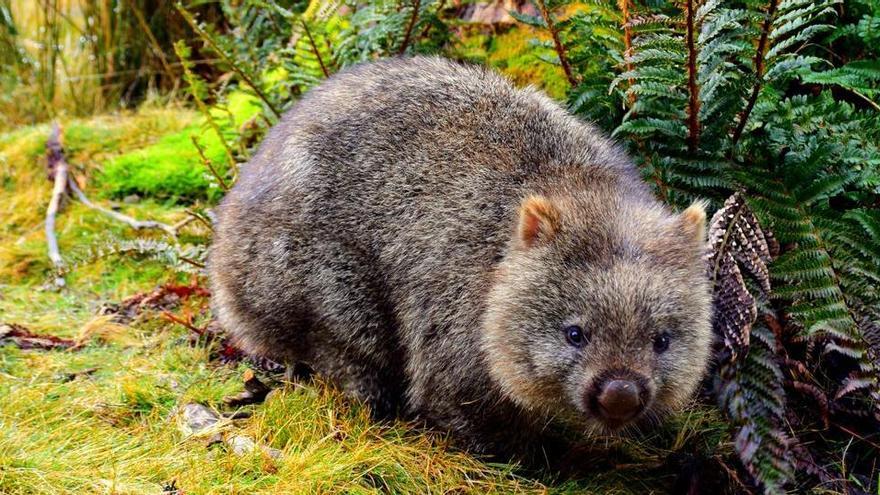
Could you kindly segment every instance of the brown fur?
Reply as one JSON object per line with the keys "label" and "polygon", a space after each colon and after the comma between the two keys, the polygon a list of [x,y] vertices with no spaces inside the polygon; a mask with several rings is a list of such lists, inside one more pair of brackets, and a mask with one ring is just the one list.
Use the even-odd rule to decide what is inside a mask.
{"label": "brown fur", "polygon": [[[709,292],[700,257],[705,215],[700,204],[677,216],[653,198],[626,156],[592,127],[572,117],[544,95],[532,89],[517,89],[491,71],[431,57],[382,61],[345,70],[310,92],[273,128],[220,207],[209,264],[215,311],[221,322],[246,349],[292,363],[305,363],[381,415],[399,410],[453,433],[462,446],[481,452],[519,454],[540,449],[549,425],[564,424],[583,430],[614,427],[597,416],[594,403],[597,390],[609,376],[622,376],[638,384],[645,409],[637,421],[679,407],[687,401],[706,367],[709,343]],[[565,327],[577,324],[591,335],[589,344],[579,349],[566,341]],[[659,353],[653,344],[661,334],[670,336],[669,349]]]}
{"label": "brown fur", "polygon": [[530,247],[540,241],[549,241],[555,234],[559,221],[559,213],[553,205],[545,198],[541,196],[530,196],[525,200],[520,208],[519,237],[526,247]]}

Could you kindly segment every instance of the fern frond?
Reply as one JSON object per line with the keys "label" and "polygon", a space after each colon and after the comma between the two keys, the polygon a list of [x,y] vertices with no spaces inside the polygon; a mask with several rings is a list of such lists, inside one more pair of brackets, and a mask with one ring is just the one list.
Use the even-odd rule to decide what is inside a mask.
{"label": "fern frond", "polygon": [[[720,407],[736,426],[735,441],[736,450],[744,466],[768,493],[781,493],[785,484],[794,477],[791,449],[792,440],[782,428],[785,406],[784,377],[776,355],[776,336],[756,318],[763,311],[770,286],[767,269],[772,249],[767,237],[741,194],[734,194],[715,214],[710,222],[708,250],[706,258],[709,276],[713,283],[715,311],[712,328],[724,340],[715,385]],[[758,289],[752,289],[742,275],[743,270],[749,274]]]}

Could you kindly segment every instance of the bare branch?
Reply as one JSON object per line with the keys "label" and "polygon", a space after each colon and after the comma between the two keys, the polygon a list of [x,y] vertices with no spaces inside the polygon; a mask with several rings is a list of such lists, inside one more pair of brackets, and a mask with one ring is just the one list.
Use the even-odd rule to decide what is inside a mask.
{"label": "bare branch", "polygon": [[175,227],[161,222],[148,220],[149,221],[140,221],[132,217],[94,203],[86,196],[72,177],[68,177],[69,189],[74,193],[79,201],[89,208],[100,212],[118,221],[126,224],[136,230],[153,229],[162,230],[173,238],[177,237],[178,231]]}
{"label": "bare branch", "polygon": [[[61,142],[61,127],[55,122],[46,144],[47,152],[49,178],[54,181],[53,193],[46,214],[45,230],[48,248],[48,255],[57,271],[61,272],[64,263],[59,250],[55,229],[56,217],[61,207],[62,201],[67,192],[67,188],[69,172],[69,167],[64,157]],[[64,285],[63,278],[57,278],[55,284]]]}

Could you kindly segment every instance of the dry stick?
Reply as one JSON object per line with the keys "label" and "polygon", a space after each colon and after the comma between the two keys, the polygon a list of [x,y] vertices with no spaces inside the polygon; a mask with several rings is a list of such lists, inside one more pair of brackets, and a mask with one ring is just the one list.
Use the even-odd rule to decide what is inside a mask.
{"label": "dry stick", "polygon": [[689,153],[692,153],[696,151],[699,144],[700,131],[699,112],[700,107],[699,94],[699,89],[697,83],[697,69],[696,65],[697,53],[695,41],[695,0],[686,0],[686,41],[688,53],[687,69],[688,75],[688,81],[689,103],[687,109],[687,120],[688,132],[687,141]]}
{"label": "dry stick", "polygon": [[[55,229],[56,217],[67,189],[69,171],[69,167],[63,155],[61,144],[61,130],[58,124],[54,123],[46,145],[47,153],[49,176],[54,182],[53,192],[46,214],[45,230],[48,248],[48,255],[56,269],[60,272],[64,263],[59,251]],[[63,286],[63,279],[59,278],[55,282]]]}
{"label": "dry stick", "polygon": [[568,81],[572,87],[577,86],[579,81],[574,75],[564,47],[560,39],[558,27],[554,22],[544,0],[535,0],[536,3],[552,37],[556,51],[558,56],[563,70]]}
{"label": "dry stick", "polygon": [[303,20],[300,21],[304,29],[308,39],[311,48],[313,52],[316,57],[322,71],[325,77],[329,77],[330,73],[324,63],[317,46],[308,27],[307,23]]}
{"label": "dry stick", "polygon": [[778,6],[779,0],[770,0],[768,10],[761,29],[761,34],[754,58],[755,74],[755,82],[753,88],[746,106],[739,116],[739,121],[732,137],[731,144],[728,154],[728,158],[732,158],[738,142],[742,135],[746,124],[755,105],[763,84],[763,78],[765,67],[765,58],[769,40],[769,36],[775,14]]}
{"label": "dry stick", "polygon": [[191,323],[181,318],[166,310],[162,311],[162,316],[166,319],[174,323],[176,323],[187,328],[192,331],[198,335],[204,335],[206,330],[195,326]]}
{"label": "dry stick", "polygon": [[178,256],[180,260],[191,265],[202,269],[206,268],[206,264],[202,263],[186,257],[182,256]]}
{"label": "dry stick", "polygon": [[398,51],[398,55],[403,55],[409,45],[412,33],[418,18],[420,3],[421,0],[413,0],[412,13],[408,25],[406,29],[404,38]]}
{"label": "dry stick", "polygon": [[134,218],[93,203],[88,198],[80,188],[73,178],[69,176],[68,181],[70,190],[78,197],[76,198],[87,207],[100,212],[116,220],[126,224],[135,230],[150,229],[156,229],[161,230],[176,239],[180,227],[181,228],[192,220],[187,217],[186,223],[180,222],[174,226],[156,221],[140,221]]}

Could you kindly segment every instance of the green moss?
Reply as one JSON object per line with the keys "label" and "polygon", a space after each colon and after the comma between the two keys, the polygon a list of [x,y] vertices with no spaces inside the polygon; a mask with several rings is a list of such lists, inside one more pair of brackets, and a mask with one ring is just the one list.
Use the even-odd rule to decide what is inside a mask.
{"label": "green moss", "polygon": [[[191,136],[198,136],[203,132],[196,126],[191,126],[177,133],[164,137],[152,146],[122,155],[109,161],[105,165],[100,180],[108,196],[119,198],[132,194],[157,198],[192,199],[218,196],[210,188],[210,183],[205,174],[207,173],[199,155],[191,140]],[[201,142],[206,144],[206,157],[225,171],[225,153],[216,135],[210,133],[208,138],[202,137]]]}
{"label": "green moss", "polygon": [[[198,123],[188,126],[180,131],[163,137],[156,143],[138,150],[123,154],[106,162],[99,178],[101,188],[108,197],[119,198],[132,194],[159,199],[179,200],[188,202],[200,199],[216,200],[223,194],[216,186],[192,141],[194,136],[203,148],[206,157],[221,175],[225,175],[230,165],[222,139],[202,118]],[[219,126],[227,143],[233,142],[236,130],[246,121],[256,115],[261,109],[258,98],[242,91],[230,93],[225,105],[211,109],[211,116]]]}

